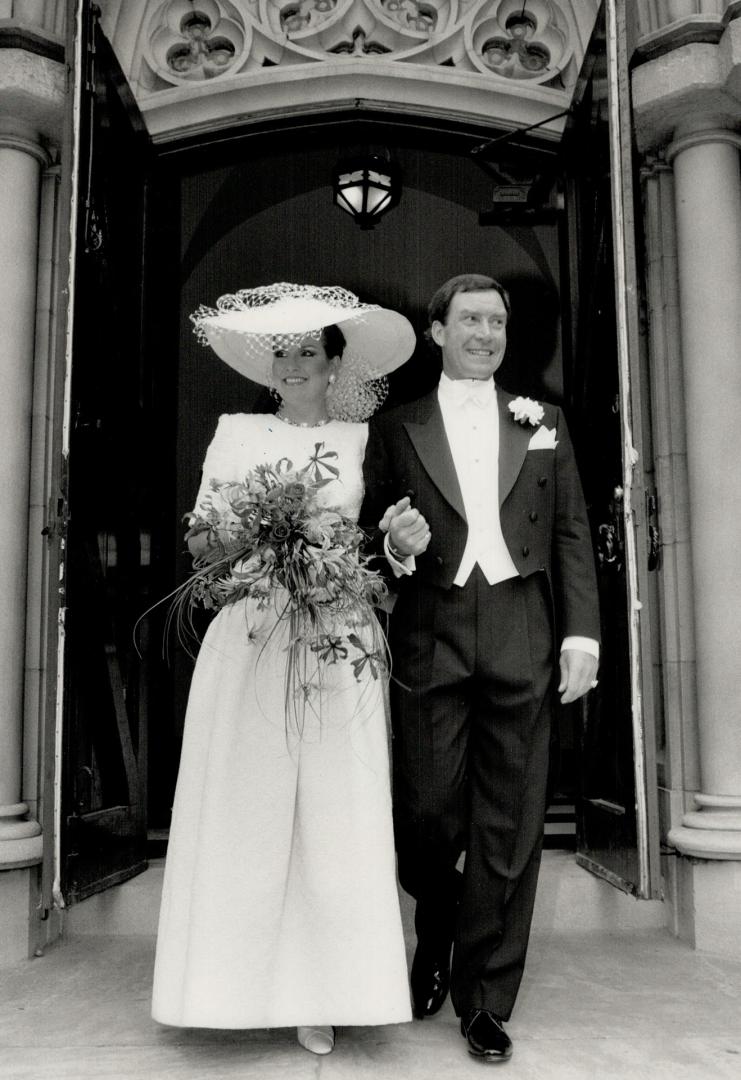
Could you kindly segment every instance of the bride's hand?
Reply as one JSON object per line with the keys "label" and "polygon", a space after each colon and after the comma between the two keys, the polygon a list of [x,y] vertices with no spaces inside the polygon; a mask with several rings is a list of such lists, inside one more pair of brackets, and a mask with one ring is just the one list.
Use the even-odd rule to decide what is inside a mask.
{"label": "bride's hand", "polygon": [[200,531],[187,538],[187,544],[191,554],[194,559],[204,559],[213,554],[218,549],[223,555],[225,547],[216,530],[212,528]]}

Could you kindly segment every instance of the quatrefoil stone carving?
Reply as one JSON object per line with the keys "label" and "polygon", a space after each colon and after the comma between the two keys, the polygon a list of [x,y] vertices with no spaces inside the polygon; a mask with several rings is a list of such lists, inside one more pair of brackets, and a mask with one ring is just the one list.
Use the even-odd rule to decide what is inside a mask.
{"label": "quatrefoil stone carving", "polygon": [[[561,89],[578,40],[575,6],[586,0],[163,0],[150,19],[144,57],[151,71],[145,81],[153,90],[184,82],[220,79],[259,68],[342,60],[370,64],[379,59],[438,68],[443,65],[482,75],[491,80],[521,80]],[[574,70],[567,77],[573,82]]]}
{"label": "quatrefoil stone carving", "polygon": [[569,30],[562,12],[554,0],[502,0],[497,4],[482,5],[477,18],[471,23],[467,40],[470,44],[470,54],[479,70],[490,71],[501,78],[542,82],[556,78],[570,57]]}
{"label": "quatrefoil stone carving", "polygon": [[218,0],[168,0],[156,13],[151,24],[149,52],[158,73],[171,81],[202,81],[218,77],[239,67],[249,36],[245,32],[245,24],[235,5]]}

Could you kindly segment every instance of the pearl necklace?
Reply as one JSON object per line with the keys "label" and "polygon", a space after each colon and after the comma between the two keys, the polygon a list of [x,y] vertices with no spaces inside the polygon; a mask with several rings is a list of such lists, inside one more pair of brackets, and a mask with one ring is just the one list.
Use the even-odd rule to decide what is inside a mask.
{"label": "pearl necklace", "polygon": [[331,422],[330,416],[314,422],[292,420],[286,413],[279,411],[276,414],[277,418],[289,425],[301,428],[312,428],[324,426]]}

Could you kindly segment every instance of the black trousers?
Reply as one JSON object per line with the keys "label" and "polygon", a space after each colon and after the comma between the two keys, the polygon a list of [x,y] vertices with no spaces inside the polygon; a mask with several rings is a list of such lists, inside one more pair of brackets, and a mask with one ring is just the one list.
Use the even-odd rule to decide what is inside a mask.
{"label": "black trousers", "polygon": [[[390,638],[393,665],[392,694],[395,829],[401,886],[417,899],[416,927],[419,940],[433,947],[453,940],[451,999],[458,1015],[472,1008],[485,1008],[509,1019],[524,968],[542,846],[554,682],[554,659],[551,611],[545,574],[488,585],[477,566],[465,586],[442,590],[419,582],[402,593],[392,616]],[[466,856],[462,874],[455,869],[463,850]]]}

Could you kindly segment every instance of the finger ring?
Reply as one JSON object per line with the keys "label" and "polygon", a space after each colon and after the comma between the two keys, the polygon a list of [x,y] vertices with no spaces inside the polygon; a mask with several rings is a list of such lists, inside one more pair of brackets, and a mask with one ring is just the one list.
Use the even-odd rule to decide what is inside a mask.
{"label": "finger ring", "polygon": [[596,679],[590,683],[590,688],[595,689],[598,685],[598,680]]}

